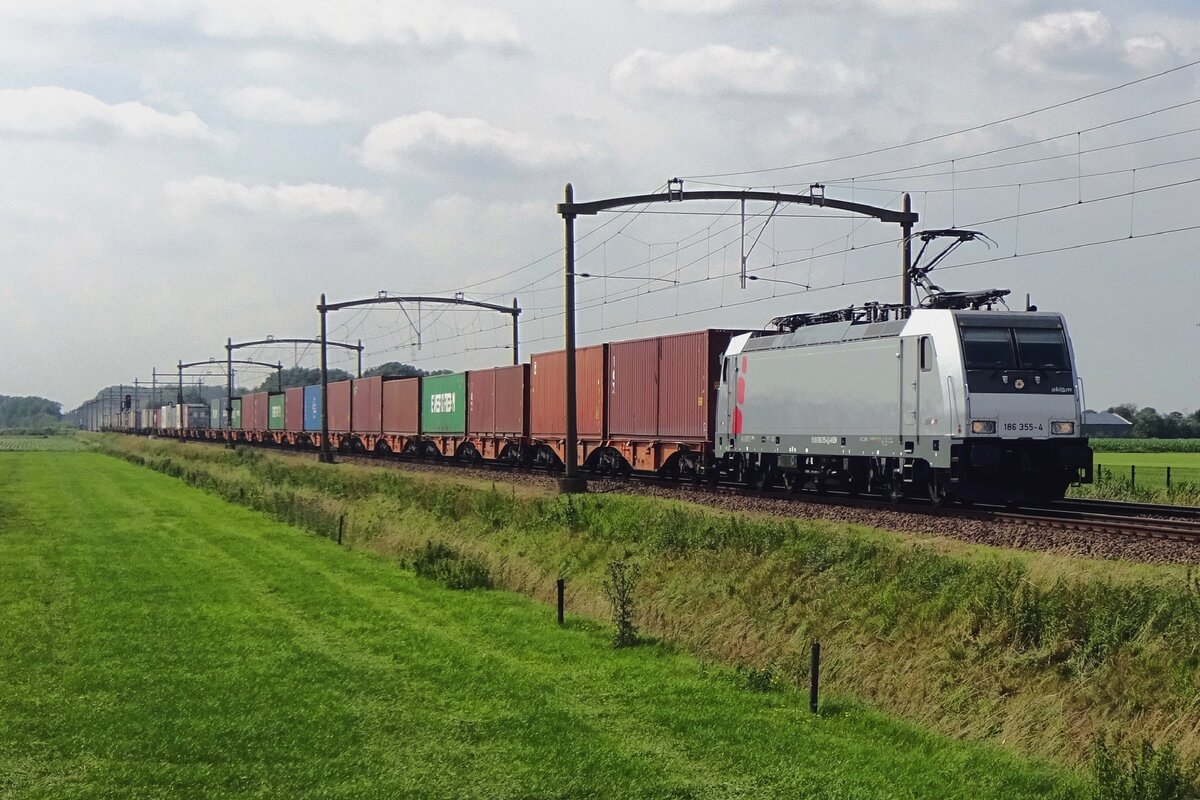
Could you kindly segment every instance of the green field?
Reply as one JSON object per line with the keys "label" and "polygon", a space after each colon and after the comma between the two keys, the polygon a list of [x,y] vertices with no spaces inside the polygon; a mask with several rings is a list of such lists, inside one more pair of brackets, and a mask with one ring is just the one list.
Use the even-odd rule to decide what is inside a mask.
{"label": "green field", "polygon": [[73,451],[83,449],[84,445],[80,439],[72,435],[51,435],[45,436],[15,435],[0,435],[0,452],[57,451]]}
{"label": "green field", "polygon": [[1097,471],[1102,467],[1112,473],[1114,477],[1128,481],[1131,477],[1131,466],[1137,467],[1132,476],[1138,487],[1161,487],[1167,484],[1167,469],[1170,468],[1171,483],[1188,482],[1200,486],[1200,452],[1175,453],[1171,452],[1136,453],[1104,452],[1095,454],[1094,463]]}
{"label": "green field", "polygon": [[790,691],[751,692],[735,674],[653,644],[614,652],[607,631],[580,620],[559,629],[547,607],[505,592],[453,592],[417,577],[388,558],[346,549],[141,468],[94,453],[0,455],[0,763],[0,798],[182,797],[379,798],[408,797],[597,797],[1041,798],[1080,788],[1071,775],[978,745],[955,743],[851,704],[831,700],[820,717],[807,714],[805,698]]}

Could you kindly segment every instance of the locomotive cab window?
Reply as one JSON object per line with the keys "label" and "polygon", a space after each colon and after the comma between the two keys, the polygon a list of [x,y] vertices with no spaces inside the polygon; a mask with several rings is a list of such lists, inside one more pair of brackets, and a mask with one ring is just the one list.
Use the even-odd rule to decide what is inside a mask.
{"label": "locomotive cab window", "polygon": [[1011,332],[1009,328],[978,327],[963,327],[961,331],[965,367],[968,371],[977,370],[1014,369],[1017,365]]}
{"label": "locomotive cab window", "polygon": [[1063,332],[1057,329],[1016,328],[1015,333],[1020,363],[1024,369],[1063,371],[1070,370],[1070,360]]}
{"label": "locomotive cab window", "polygon": [[920,370],[924,372],[928,372],[932,370],[934,360],[933,353],[932,342],[929,336],[920,337],[919,356]]}

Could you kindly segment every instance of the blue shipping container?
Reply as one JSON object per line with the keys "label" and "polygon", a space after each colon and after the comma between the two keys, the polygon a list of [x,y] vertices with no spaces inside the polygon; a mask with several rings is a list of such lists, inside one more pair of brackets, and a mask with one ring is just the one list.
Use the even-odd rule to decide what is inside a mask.
{"label": "blue shipping container", "polygon": [[320,431],[322,420],[321,385],[305,386],[304,393],[304,431]]}

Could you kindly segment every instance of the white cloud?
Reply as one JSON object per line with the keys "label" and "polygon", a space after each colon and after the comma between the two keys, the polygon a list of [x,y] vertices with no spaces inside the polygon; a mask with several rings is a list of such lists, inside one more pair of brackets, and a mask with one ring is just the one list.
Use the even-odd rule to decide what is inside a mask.
{"label": "white cloud", "polygon": [[310,98],[299,98],[280,87],[246,87],[227,92],[224,98],[226,105],[237,114],[245,119],[300,125],[317,125],[346,118],[350,111],[337,101],[314,97]]}
{"label": "white cloud", "polygon": [[1168,62],[1176,60],[1177,51],[1164,37],[1158,34],[1148,36],[1134,37],[1127,38],[1122,44],[1124,60],[1133,67],[1140,70],[1149,70]]}
{"label": "white cloud", "polygon": [[826,144],[845,138],[851,133],[851,129],[848,125],[840,123],[830,117],[805,111],[797,111],[787,116],[786,120],[793,134],[804,142]]}
{"label": "white cloud", "polygon": [[42,136],[72,135],[94,130],[102,130],[140,139],[158,137],[215,141],[219,137],[193,112],[165,113],[138,102],[124,102],[110,105],[89,94],[56,86],[39,86],[26,89],[0,89],[0,132]]}
{"label": "white cloud", "polygon": [[247,70],[260,73],[283,74],[294,73],[297,69],[297,60],[293,54],[275,48],[254,48],[243,54],[240,60]]}
{"label": "white cloud", "polygon": [[709,45],[697,49],[672,55],[648,49],[639,49],[613,67],[611,78],[614,85],[631,90],[652,90],[696,97],[714,95],[781,96],[805,94],[828,95],[856,92],[868,85],[871,79],[864,71],[839,62],[811,62],[802,60],[775,47],[758,51],[741,50],[727,45]]}
{"label": "white cloud", "polygon": [[304,217],[342,215],[369,217],[378,214],[384,207],[383,197],[369,191],[322,184],[278,185],[248,185],[211,176],[198,176],[190,180],[170,182],[165,189],[167,197],[178,210],[194,212],[208,208],[222,208],[256,213],[273,212]]}
{"label": "white cloud", "polygon": [[905,17],[951,14],[967,11],[978,4],[973,0],[868,0],[867,5],[875,10],[888,16]]}
{"label": "white cloud", "polygon": [[1055,72],[1070,78],[1124,66],[1145,70],[1175,58],[1176,51],[1165,37],[1156,33],[1123,39],[1106,16],[1098,11],[1077,10],[1046,14],[1020,23],[1011,37],[997,49],[996,54],[1001,63],[1013,70],[1035,74]]}
{"label": "white cloud", "polygon": [[[871,11],[894,17],[910,17],[934,14],[948,14],[964,11],[977,4],[977,0],[848,0],[810,0],[794,7],[796,11],[810,12],[817,11],[843,13],[849,11]],[[766,11],[776,15],[783,10],[779,3],[768,0],[638,0],[638,6],[645,10],[657,13],[696,16],[720,15],[737,12]]]}
{"label": "white cloud", "polygon": [[593,154],[589,146],[539,140],[524,133],[509,131],[477,118],[452,118],[433,111],[424,111],[398,117],[371,127],[365,138],[360,151],[362,162],[372,168],[388,171],[396,170],[408,163],[477,159],[524,168],[551,168],[566,165],[578,160],[591,158]]}
{"label": "white cloud", "polygon": [[697,15],[720,14],[742,9],[754,4],[757,0],[638,0],[638,6],[645,10],[661,13],[672,14]]}
{"label": "white cloud", "polygon": [[510,48],[520,45],[520,33],[506,15],[488,8],[455,3],[430,3],[417,0],[341,0],[335,3],[327,0],[98,0],[50,0],[42,3],[0,2],[0,17],[71,25],[103,20],[122,20],[146,24],[177,22],[195,25],[204,33],[215,38],[242,39],[285,38],[303,41],[326,41],[348,46],[381,45],[416,45],[433,48],[451,45],[480,45]]}

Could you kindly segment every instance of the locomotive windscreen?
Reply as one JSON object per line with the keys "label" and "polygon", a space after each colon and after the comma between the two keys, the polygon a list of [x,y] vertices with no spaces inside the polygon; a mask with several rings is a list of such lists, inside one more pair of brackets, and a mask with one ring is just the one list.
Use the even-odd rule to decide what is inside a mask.
{"label": "locomotive windscreen", "polygon": [[1022,367],[1027,369],[1070,370],[1070,360],[1063,332],[1056,329],[1041,329],[1019,328],[1014,330],[1018,350],[1019,362]]}
{"label": "locomotive windscreen", "polygon": [[967,374],[968,387],[974,392],[1004,392],[1024,390],[1028,393],[1073,393],[1072,365],[1064,331],[1059,327],[1006,326],[969,324],[960,327],[964,364]]}
{"label": "locomotive windscreen", "polygon": [[965,366],[966,370],[993,369],[1010,369],[1018,366],[1013,345],[1011,328],[984,328],[962,328],[962,340]]}
{"label": "locomotive windscreen", "polygon": [[967,370],[1023,369],[1042,370],[1070,370],[1070,362],[1063,331],[1056,329],[981,327],[970,327],[961,330],[965,366]]}

